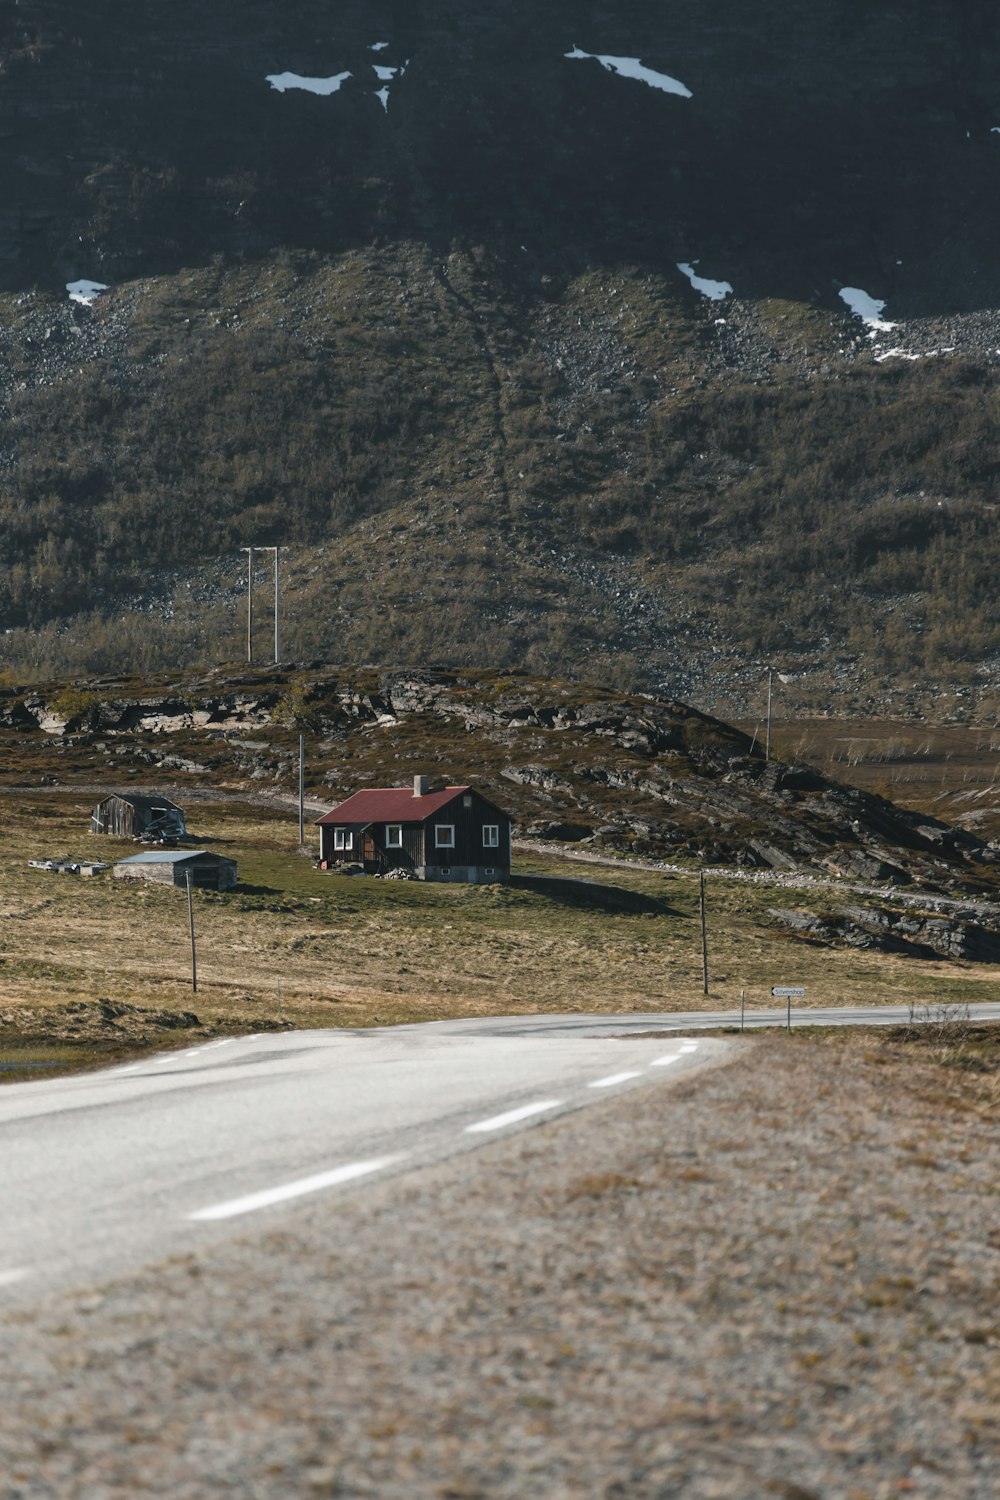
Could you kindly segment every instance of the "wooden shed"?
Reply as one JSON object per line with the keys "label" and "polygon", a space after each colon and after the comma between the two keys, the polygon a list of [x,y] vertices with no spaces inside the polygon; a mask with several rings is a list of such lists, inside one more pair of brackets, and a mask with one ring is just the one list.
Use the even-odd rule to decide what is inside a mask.
{"label": "wooden shed", "polygon": [[133,881],[148,881],[181,887],[186,887],[189,873],[193,886],[220,891],[228,890],[237,884],[237,867],[235,861],[208,851],[172,851],[151,849],[122,860],[113,866],[112,873],[115,878]]}
{"label": "wooden shed", "polygon": [[183,810],[164,796],[113,793],[106,796],[94,809],[91,816],[91,832],[126,838],[141,838],[153,841],[172,841],[188,836]]}

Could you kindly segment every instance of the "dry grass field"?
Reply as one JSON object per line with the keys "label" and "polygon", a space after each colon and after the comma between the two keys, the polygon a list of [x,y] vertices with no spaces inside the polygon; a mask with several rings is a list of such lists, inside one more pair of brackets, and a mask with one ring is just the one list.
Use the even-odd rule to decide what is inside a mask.
{"label": "dry grass field", "polygon": [[543,887],[445,887],[325,874],[298,850],[295,815],[235,803],[198,805],[192,823],[197,843],[237,859],[240,887],[228,893],[195,892],[199,990],[192,992],[186,896],[174,888],[48,873],[28,867],[29,858],[117,858],[135,849],[88,833],[91,797],[82,790],[3,799],[0,902],[0,1072],[10,1078],[17,1046],[31,1044],[34,1062],[53,1064],[80,1053],[97,1057],[188,1040],[175,1026],[232,1031],[275,1026],[364,1026],[453,1016],[570,1011],[668,1011],[737,1005],[744,988],[748,1007],[768,1005],[771,984],[794,983],[807,987],[806,1004],[889,1003],[928,1006],[996,998],[997,983],[990,968],[815,947],[780,932],[768,911],[802,904],[820,913],[836,901],[836,891],[803,891],[713,876],[709,883],[710,995],[703,996],[697,874],[669,875],[622,868],[600,870],[542,857],[517,858],[518,871],[551,878]]}
{"label": "dry grass field", "polygon": [[[897,719],[790,718],[775,725],[773,736],[775,752],[782,759],[809,763],[835,779],[884,796],[903,807],[918,810],[967,828],[986,839],[1000,837],[1000,729],[993,726],[997,705],[991,705],[984,722],[937,722]],[[739,725],[749,733],[760,730],[760,724],[745,721]]]}

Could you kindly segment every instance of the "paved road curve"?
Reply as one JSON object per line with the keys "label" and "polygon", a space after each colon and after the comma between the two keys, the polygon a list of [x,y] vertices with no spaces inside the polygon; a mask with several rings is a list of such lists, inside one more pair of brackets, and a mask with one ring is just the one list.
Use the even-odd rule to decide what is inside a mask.
{"label": "paved road curve", "polygon": [[[501,1017],[362,1031],[318,1031],[222,1040],[99,1073],[0,1088],[0,1301],[26,1300],[51,1287],[88,1285],[257,1223],[269,1223],[310,1195],[363,1190],[365,1183],[397,1176],[626,1091],[654,1087],[705,1061],[718,1060],[732,1044],[716,1038],[675,1035],[739,1024],[739,1012]],[[911,1018],[907,1008],[792,1010],[792,1024],[896,1024]],[[784,1024],[785,1009],[748,1012],[747,1027]],[[1000,1020],[1000,1004],[971,1007],[971,1018]]]}
{"label": "paved road curve", "polygon": [[[311,1195],[364,1190],[364,1184],[413,1170],[628,1090],[659,1085],[731,1046],[720,1039],[627,1038],[616,1018],[538,1017],[507,1034],[492,1021],[371,1030],[291,1033],[218,1041],[99,1073],[0,1088],[0,1302],[25,1301],[50,1288],[92,1284],[257,1224],[268,1225]],[[646,1031],[657,1018],[643,1017]]]}
{"label": "paved road curve", "polygon": [[[615,1015],[560,1015],[492,1018],[428,1023],[419,1028],[427,1033],[491,1036],[584,1036],[607,1035],[619,1037],[646,1035],[653,1031],[665,1033],[738,1028],[744,1023],[746,1030],[787,1025],[788,1014],[785,1002],[774,1008],[746,1010],[742,1017],[739,1009],[668,1013],[626,1013]],[[987,1002],[965,1006],[885,1006],[859,1007],[791,1007],[792,1027],[924,1024],[934,1024],[947,1019],[1000,1022],[1000,1002]],[[415,1028],[398,1028],[399,1033]]]}

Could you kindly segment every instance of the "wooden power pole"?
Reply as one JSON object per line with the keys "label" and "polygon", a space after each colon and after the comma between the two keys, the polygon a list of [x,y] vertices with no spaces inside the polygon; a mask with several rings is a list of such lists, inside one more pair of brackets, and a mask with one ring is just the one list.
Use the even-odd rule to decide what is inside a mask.
{"label": "wooden power pole", "polygon": [[254,546],[248,546],[241,549],[248,554],[247,586],[247,616],[246,639],[247,660],[248,664],[252,664],[252,638],[253,616],[252,594],[253,574],[253,562]]}
{"label": "wooden power pole", "polygon": [[702,950],[703,984],[703,992],[707,997],[709,990],[706,908],[705,881],[705,874],[703,868],[700,872],[700,911]]}
{"label": "wooden power pole", "polygon": [[191,950],[192,989],[197,994],[197,970],[195,932],[191,871],[186,872],[187,899]]}
{"label": "wooden power pole", "polygon": [[299,846],[303,848],[305,843],[304,834],[304,736],[300,734],[299,739],[299,767],[298,788],[299,810]]}

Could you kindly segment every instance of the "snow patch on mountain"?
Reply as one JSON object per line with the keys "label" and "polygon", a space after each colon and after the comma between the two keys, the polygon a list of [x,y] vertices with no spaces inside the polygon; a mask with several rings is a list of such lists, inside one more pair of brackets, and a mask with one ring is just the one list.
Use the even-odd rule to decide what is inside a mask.
{"label": "snow patch on mountain", "polygon": [[880,363],[892,358],[900,358],[910,361],[941,356],[955,352],[955,346],[938,347],[917,352],[907,351],[900,347],[895,347],[891,349],[882,351],[874,355],[874,361]]}
{"label": "snow patch on mountain", "polygon": [[651,87],[680,97],[693,98],[691,91],[677,79],[644,66],[638,58],[588,53],[574,45],[572,50],[563,55],[570,60],[597,60],[605,70],[623,77],[639,81]]}
{"label": "snow patch on mountain", "polygon": [[886,305],[885,301],[873,298],[861,288],[844,287],[838,294],[854,314],[860,318],[872,332],[893,330],[897,324],[882,319],[881,315]]}
{"label": "snow patch on mountain", "polygon": [[695,261],[691,263],[677,263],[677,267],[687,278],[694,289],[710,300],[720,301],[733,293],[733,287],[729,282],[713,280],[700,276],[695,272],[694,267],[699,262]]}
{"label": "snow patch on mountain", "polygon": [[389,83],[397,79],[402,79],[409,65],[409,60],[401,66],[391,66],[383,64],[372,64],[373,70],[383,86],[374,92],[387,112],[390,91]]}
{"label": "snow patch on mountain", "polygon": [[109,289],[107,285],[90,280],[83,279],[66,284],[66,290],[69,295],[70,300],[85,306],[90,306],[101,294]]}
{"label": "snow patch on mountain", "polygon": [[306,77],[289,72],[266,76],[266,80],[272,88],[281,93],[291,89],[298,89],[322,96],[328,96],[338,92],[344,82],[351,78],[352,74],[348,71],[329,77]]}

